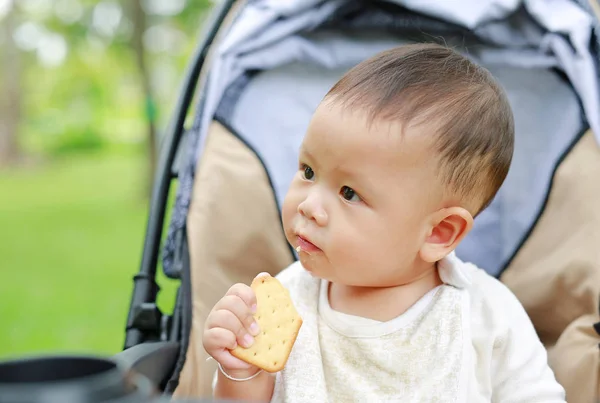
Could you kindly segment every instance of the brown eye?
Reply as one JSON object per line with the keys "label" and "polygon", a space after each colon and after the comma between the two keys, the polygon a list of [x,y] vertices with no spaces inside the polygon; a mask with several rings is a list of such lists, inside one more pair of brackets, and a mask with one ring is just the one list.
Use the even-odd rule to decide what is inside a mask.
{"label": "brown eye", "polygon": [[304,166],[304,175],[305,179],[310,180],[312,180],[314,177],[314,171],[308,166]]}
{"label": "brown eye", "polygon": [[353,189],[347,186],[343,186],[340,192],[340,193],[345,200],[350,201],[359,201],[360,199]]}

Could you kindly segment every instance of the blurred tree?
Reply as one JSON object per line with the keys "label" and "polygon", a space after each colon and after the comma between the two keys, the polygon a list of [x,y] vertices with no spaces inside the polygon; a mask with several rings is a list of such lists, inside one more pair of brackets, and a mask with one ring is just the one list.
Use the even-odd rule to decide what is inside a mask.
{"label": "blurred tree", "polygon": [[20,153],[17,140],[21,111],[22,96],[21,91],[21,60],[20,53],[16,46],[12,33],[16,24],[17,14],[17,9],[9,2],[9,9],[2,22],[0,22],[0,41],[3,45],[4,50],[0,58],[1,67],[2,72],[0,75],[0,166],[12,165],[18,161]]}
{"label": "blurred tree", "polygon": [[208,0],[0,0],[0,164],[6,164],[24,154],[52,157],[70,153],[122,150],[143,151],[148,163],[144,170],[144,177],[152,177],[160,136],[160,128],[165,126],[177,97],[183,70],[196,44],[203,20],[214,3]]}
{"label": "blurred tree", "polygon": [[147,190],[148,194],[151,192],[153,179],[156,167],[157,149],[156,120],[156,106],[153,95],[151,85],[151,79],[146,60],[143,37],[148,25],[146,13],[142,5],[142,0],[129,0],[131,20],[133,21],[133,31],[131,37],[131,45],[134,52],[145,103],[145,115],[147,123],[147,135],[146,140],[148,147],[148,169]]}

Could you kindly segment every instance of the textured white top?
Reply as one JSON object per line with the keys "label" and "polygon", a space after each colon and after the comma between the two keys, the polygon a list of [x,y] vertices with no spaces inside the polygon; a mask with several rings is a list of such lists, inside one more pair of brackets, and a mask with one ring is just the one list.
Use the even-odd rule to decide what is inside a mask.
{"label": "textured white top", "polygon": [[327,298],[328,282],[311,277],[297,261],[277,276],[289,292],[304,322],[285,369],[277,375],[272,402],[459,402],[542,402],[546,403],[565,402],[564,390],[556,381],[547,363],[546,352],[522,306],[506,287],[483,271],[451,255],[439,264],[440,276],[445,284],[431,291],[400,316],[388,322],[380,322],[332,311]]}

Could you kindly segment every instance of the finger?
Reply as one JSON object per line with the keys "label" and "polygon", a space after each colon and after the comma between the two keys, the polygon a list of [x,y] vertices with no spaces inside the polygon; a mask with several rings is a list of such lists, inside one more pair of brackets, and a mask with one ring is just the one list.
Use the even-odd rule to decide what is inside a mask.
{"label": "finger", "polygon": [[266,272],[262,272],[258,274],[255,278],[267,277],[271,277],[270,273]]}
{"label": "finger", "polygon": [[206,351],[211,355],[218,350],[222,350],[226,349],[231,350],[236,348],[238,344],[234,333],[228,330],[223,328],[216,327],[205,330],[203,334],[203,345]]}
{"label": "finger", "polygon": [[226,371],[235,370],[249,369],[253,367],[253,365],[247,363],[235,357],[228,351],[223,351],[219,356],[218,360],[215,358],[222,366]]}
{"label": "finger", "polygon": [[250,309],[242,299],[237,295],[227,295],[219,301],[215,306],[214,310],[219,310],[224,309],[233,312],[251,335],[256,336],[259,332],[259,327]]}
{"label": "finger", "polygon": [[255,339],[249,334],[245,327],[236,315],[228,309],[220,309],[214,311],[209,328],[223,328],[228,330],[234,334],[238,344],[246,348],[251,346]]}
{"label": "finger", "polygon": [[250,309],[252,313],[256,313],[256,306],[257,302],[256,300],[256,296],[253,290],[248,286],[244,284],[236,284],[230,288],[226,294],[226,296],[231,295],[235,295],[239,297]]}
{"label": "finger", "polygon": [[248,369],[253,366],[231,355],[229,350],[235,348],[237,344],[234,334],[227,330],[222,328],[214,328],[204,332],[204,348],[211,356],[225,368],[234,370],[241,369]]}

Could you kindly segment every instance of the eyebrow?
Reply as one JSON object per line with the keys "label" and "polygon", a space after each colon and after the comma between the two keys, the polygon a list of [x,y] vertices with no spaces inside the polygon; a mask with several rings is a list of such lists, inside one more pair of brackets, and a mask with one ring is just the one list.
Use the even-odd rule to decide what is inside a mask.
{"label": "eyebrow", "polygon": [[317,164],[316,163],[316,160],[313,154],[309,151],[307,149],[303,144],[300,148],[299,155],[299,157],[303,155],[313,163]]}
{"label": "eyebrow", "polygon": [[310,158],[312,159],[313,158],[312,154],[308,151],[304,145],[301,145],[299,152],[301,154],[305,154]]}

